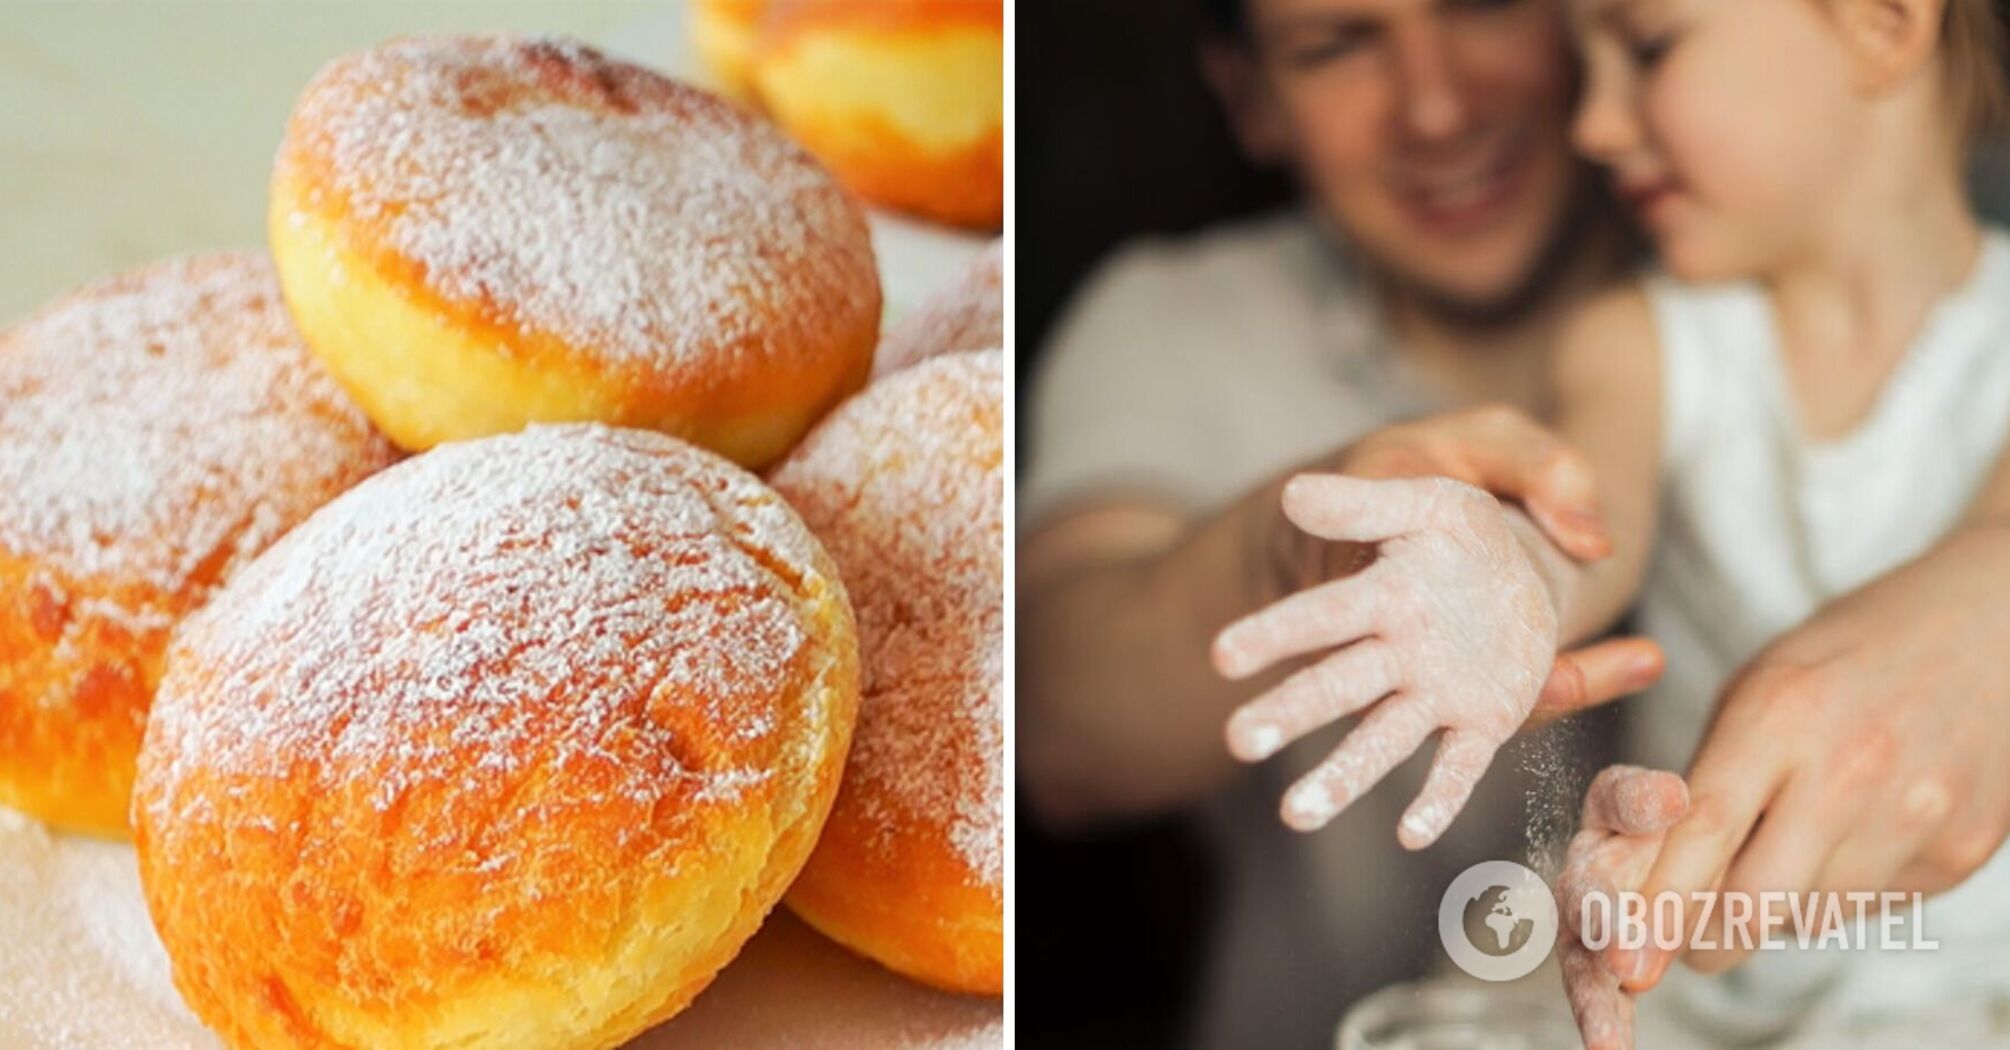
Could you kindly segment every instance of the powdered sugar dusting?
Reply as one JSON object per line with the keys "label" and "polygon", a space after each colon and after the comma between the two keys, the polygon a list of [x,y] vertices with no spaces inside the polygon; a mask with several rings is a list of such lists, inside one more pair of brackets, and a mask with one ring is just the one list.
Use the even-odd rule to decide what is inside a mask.
{"label": "powdered sugar dusting", "polygon": [[53,836],[34,821],[0,807],[0,946],[0,1044],[9,1047],[117,1047],[143,1045],[169,1050],[209,1050],[219,1045],[184,1007],[169,980],[167,959],[145,911],[132,849],[118,844]]}
{"label": "powdered sugar dusting", "polygon": [[[336,492],[390,461],[394,452],[314,361],[288,321],[268,261],[256,254],[226,254],[173,260],[91,285],[0,335],[0,550],[35,560],[72,579],[112,578],[151,586],[164,596],[195,599]],[[160,609],[100,610],[158,627]]]}
{"label": "powdered sugar dusting", "polygon": [[888,332],[876,352],[875,375],[890,373],[934,356],[1004,347],[1003,240],[993,240],[956,282],[939,290]]}
{"label": "powdered sugar dusting", "polygon": [[858,617],[864,677],[863,698],[842,805],[857,805],[884,834],[917,815],[946,823],[953,847],[986,885],[1003,885],[1003,601],[1002,354],[993,351],[937,358],[877,383],[836,410],[773,475],[772,481],[817,532],[844,575]]}
{"label": "powdered sugar dusting", "polygon": [[[766,786],[774,771],[751,760],[746,745],[775,733],[777,706],[815,672],[797,594],[822,577],[815,541],[782,502],[756,479],[717,457],[661,435],[576,424],[445,446],[359,485],[292,533],[178,635],[142,761],[142,804],[157,806],[152,823],[168,827],[183,807],[214,804],[214,791],[181,791],[198,767],[206,778],[308,778],[326,792],[367,789],[367,804],[381,814],[424,799],[501,799],[546,773],[645,808],[669,798],[729,800]],[[445,820],[455,834],[479,834],[464,821]]]}
{"label": "powdered sugar dusting", "polygon": [[324,69],[300,101],[281,166],[295,149],[327,172],[335,194],[364,223],[387,223],[389,248],[421,265],[428,288],[451,300],[478,305],[502,326],[549,334],[620,363],[717,372],[722,355],[784,355],[793,347],[826,345],[834,309],[848,322],[878,323],[877,273],[863,216],[827,173],[777,129],[728,102],[565,40],[463,37],[404,39],[337,61]]}

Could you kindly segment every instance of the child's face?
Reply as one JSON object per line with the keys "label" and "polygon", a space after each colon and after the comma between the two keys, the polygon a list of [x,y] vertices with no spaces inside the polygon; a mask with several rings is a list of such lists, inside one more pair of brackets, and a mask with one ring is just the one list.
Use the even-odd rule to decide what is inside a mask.
{"label": "child's face", "polygon": [[1619,194],[1633,207],[1671,272],[1691,281],[1758,276],[1808,244],[1839,172],[1847,171],[1852,129],[1860,125],[1850,59],[1818,0],[1573,0],[1573,18],[1582,41],[1587,69],[1586,92],[1573,129],[1578,149],[1610,168]]}

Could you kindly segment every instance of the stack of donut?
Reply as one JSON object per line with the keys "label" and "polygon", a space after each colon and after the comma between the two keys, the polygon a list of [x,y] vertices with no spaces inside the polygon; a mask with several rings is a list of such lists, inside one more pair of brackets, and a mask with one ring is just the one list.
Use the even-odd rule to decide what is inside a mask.
{"label": "stack of donut", "polygon": [[1001,0],[699,0],[691,7],[691,31],[699,53],[717,84],[737,97],[761,104],[859,194],[877,203],[946,224],[995,230],[1003,220],[1003,5]]}
{"label": "stack of donut", "polygon": [[872,385],[881,295],[863,215],[812,155],[744,108],[566,41],[473,37],[400,40],[329,65],[302,95],[275,164],[270,205],[271,253],[180,259],[87,287],[0,335],[0,800],[60,827],[134,839],[147,902],[185,1000],[231,1047],[604,1047],[664,1020],[702,991],[784,896],[814,927],[895,970],[944,989],[995,994],[1002,988],[1002,370],[998,331],[996,255],[877,347],[900,360]]}

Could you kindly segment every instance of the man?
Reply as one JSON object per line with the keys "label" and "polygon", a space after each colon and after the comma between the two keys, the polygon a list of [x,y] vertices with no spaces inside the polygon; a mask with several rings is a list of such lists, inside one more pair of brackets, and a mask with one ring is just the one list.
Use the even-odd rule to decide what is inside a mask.
{"label": "man", "polygon": [[[1328,831],[1301,839],[1276,820],[1278,793],[1334,743],[1324,735],[1254,770],[1237,766],[1221,740],[1228,713],[1266,683],[1224,683],[1206,662],[1212,634],[1238,616],[1352,567],[1289,526],[1278,512],[1278,484],[1293,469],[1336,459],[1361,434],[1409,414],[1490,403],[1540,411],[1552,333],[1574,304],[1631,264],[1631,242],[1567,143],[1575,74],[1560,10],[1553,0],[1221,0],[1203,67],[1251,158],[1293,170],[1305,197],[1299,211],[1173,243],[1149,243],[1121,252],[1081,294],[1050,345],[1027,411],[1032,460],[1022,493],[1019,722],[1022,785],[1041,814],[1063,824],[1156,813],[1199,803],[1227,863],[1224,912],[1195,1043],[1221,1047],[1326,1045],[1348,1000],[1418,969],[1436,954],[1431,912],[1449,877],[1470,862],[1519,853],[1527,836],[1517,790],[1537,790],[1565,827],[1579,785],[1561,772],[1511,785],[1511,771],[1488,778],[1476,808],[1422,864],[1393,848],[1394,806],[1415,792],[1415,765]],[[1641,686],[1659,672],[1653,648],[1623,642],[1563,665],[1561,708]],[[1514,470],[1570,500],[1573,464],[1508,410],[1470,414],[1474,430],[1507,435],[1520,460],[1478,467]]]}

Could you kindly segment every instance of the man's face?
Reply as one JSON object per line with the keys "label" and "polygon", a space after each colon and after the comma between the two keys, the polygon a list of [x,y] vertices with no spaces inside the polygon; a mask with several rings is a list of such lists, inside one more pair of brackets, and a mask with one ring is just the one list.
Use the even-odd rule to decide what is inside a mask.
{"label": "man's face", "polygon": [[1381,270],[1430,298],[1482,310],[1513,299],[1529,287],[1567,216],[1579,173],[1567,140],[1575,77],[1566,23],[1555,0],[1248,0],[1249,51],[1243,100],[1233,108],[1245,142],[1265,158],[1294,165],[1317,204]]}

